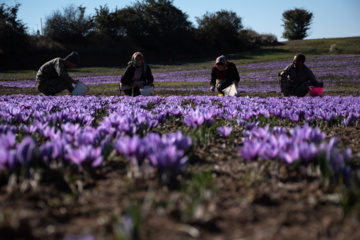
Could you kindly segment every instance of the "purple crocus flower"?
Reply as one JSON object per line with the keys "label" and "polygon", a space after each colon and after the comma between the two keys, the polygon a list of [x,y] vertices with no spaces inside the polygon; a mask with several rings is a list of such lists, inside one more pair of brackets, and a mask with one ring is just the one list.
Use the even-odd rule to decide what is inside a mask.
{"label": "purple crocus flower", "polygon": [[265,147],[264,142],[256,140],[250,141],[248,141],[244,142],[244,146],[241,149],[241,154],[247,161],[251,161],[256,159],[258,156],[262,154],[265,149]]}
{"label": "purple crocus flower", "polygon": [[310,131],[309,141],[311,142],[318,143],[322,141],[324,138],[325,140],[326,134],[322,132],[321,131],[319,128],[315,128],[317,129],[312,129],[311,133]]}
{"label": "purple crocus flower", "polygon": [[169,142],[177,147],[177,149],[184,151],[185,151],[190,147],[192,143],[191,138],[187,137],[184,137],[180,131],[175,132],[177,133],[170,133],[167,139],[169,140]]}
{"label": "purple crocus flower", "polygon": [[8,170],[7,166],[8,164],[9,152],[10,151],[3,146],[4,145],[0,145],[0,171],[7,170]]}
{"label": "purple crocus flower", "polygon": [[248,122],[246,126],[246,129],[250,131],[255,127],[258,127],[260,123],[261,122]]}
{"label": "purple crocus flower", "polygon": [[196,128],[198,127],[196,119],[195,120],[194,116],[190,115],[186,115],[188,116],[185,116],[183,122],[184,120],[185,125],[188,125],[186,126]]}
{"label": "purple crocus flower", "polygon": [[16,140],[16,136],[11,132],[9,131],[5,134],[0,134],[0,145],[6,147],[4,148],[8,149],[12,148],[15,144]]}
{"label": "purple crocus flower", "polygon": [[228,137],[232,131],[233,128],[231,127],[224,126],[222,127],[218,127],[217,129],[219,134],[223,137]]}
{"label": "purple crocus flower", "polygon": [[245,120],[237,118],[236,120],[238,125],[241,127],[244,127],[245,126],[247,122]]}
{"label": "purple crocus flower", "polygon": [[67,149],[70,147],[65,140],[61,139],[63,140],[57,140],[49,142],[47,142],[44,144],[40,146],[40,154],[41,158],[45,163],[49,163],[49,161],[56,160],[57,158],[61,158],[64,157],[64,156],[67,151],[66,149]]}
{"label": "purple crocus flower", "polygon": [[279,155],[280,159],[286,163],[291,164],[295,162],[295,161],[299,159],[299,148],[297,144],[296,143],[292,143],[294,144],[289,145],[287,149],[288,150],[280,151]]}
{"label": "purple crocus flower", "polygon": [[136,164],[141,165],[143,162],[146,156],[146,148],[144,143],[143,145],[142,139],[138,136],[136,135],[132,137],[121,138],[116,141],[114,145],[114,148],[120,153],[124,155],[131,161]]}
{"label": "purple crocus flower", "polygon": [[158,125],[158,120],[152,119],[150,121],[149,119],[146,123],[147,129],[150,130]]}
{"label": "purple crocus flower", "polygon": [[272,130],[272,134],[276,136],[281,135],[286,135],[287,130],[285,129],[287,128],[276,126],[274,126]]}
{"label": "purple crocus flower", "polygon": [[270,134],[269,129],[269,125],[266,125],[265,128],[256,128],[251,131],[252,134],[251,134],[253,137],[261,139],[266,140],[269,138]]}
{"label": "purple crocus flower", "polygon": [[15,133],[17,131],[17,127],[12,125],[0,125],[0,134],[5,134],[9,132]]}
{"label": "purple crocus flower", "polygon": [[61,125],[62,130],[66,133],[74,134],[76,132],[80,129],[80,124],[76,124],[66,123]]}
{"label": "purple crocus flower", "polygon": [[16,158],[17,160],[21,165],[28,166],[31,161],[32,161],[35,154],[35,149],[36,145],[35,142],[32,137],[28,136],[27,135],[17,147],[16,152]]}
{"label": "purple crocus flower", "polygon": [[79,237],[71,235],[67,235],[69,236],[66,236],[64,240],[95,240],[95,237],[91,235],[87,235]]}
{"label": "purple crocus flower", "polygon": [[48,138],[52,140],[59,139],[61,138],[61,133],[60,131],[56,131],[55,127],[46,127],[45,129],[41,131],[41,134],[46,138]]}
{"label": "purple crocus flower", "polygon": [[40,131],[44,129],[48,126],[48,122],[46,120],[40,121],[37,119],[35,119],[33,125],[38,129],[36,130],[40,130]]}
{"label": "purple crocus flower", "polygon": [[167,147],[162,149],[158,149],[154,152],[153,152],[148,156],[151,164],[156,167],[161,171],[168,170],[173,170],[176,172],[180,171],[185,164],[186,166],[187,160],[188,162],[188,157],[183,157],[184,153],[182,150],[178,150],[175,146],[169,146]]}
{"label": "purple crocus flower", "polygon": [[168,170],[172,170],[176,172],[180,171],[185,164],[187,163],[188,159],[184,154],[186,150],[190,147],[192,143],[190,138],[183,136],[179,130],[178,132],[170,134],[168,136],[164,135],[161,137],[155,133],[151,133],[146,136],[143,140],[143,144],[146,145],[147,151],[146,155],[152,165],[156,167],[161,171]]}
{"label": "purple crocus flower", "polygon": [[132,217],[130,215],[126,214],[127,215],[124,215],[122,219],[123,221],[123,225],[126,237],[127,235],[129,239],[130,239],[133,233],[134,229],[134,223]]}
{"label": "purple crocus flower", "polygon": [[5,148],[5,146],[1,145],[0,146],[0,172],[4,170],[8,170],[12,169],[15,164],[15,160],[16,156],[15,150]]}
{"label": "purple crocus flower", "polygon": [[184,122],[187,126],[196,128],[202,124],[203,124],[205,120],[203,115],[200,111],[199,109],[194,110],[196,111],[191,111],[190,114],[184,117]]}
{"label": "purple crocus flower", "polygon": [[76,144],[75,144],[76,146],[87,145],[94,145],[95,137],[95,135],[93,131],[81,131],[83,132],[79,132],[74,136],[75,138]]}
{"label": "purple crocus flower", "polygon": [[76,149],[69,149],[67,155],[66,153],[66,158],[71,162],[72,162],[81,168],[83,165],[89,163],[92,167],[96,167],[100,165],[102,163],[103,159],[102,155],[101,154],[101,150],[99,147],[95,148],[93,146],[89,145],[83,145]]}
{"label": "purple crocus flower", "polygon": [[313,143],[307,144],[309,143],[303,142],[299,144],[299,156],[301,163],[305,165],[306,166],[315,159],[318,153],[318,150],[315,144]]}
{"label": "purple crocus flower", "polygon": [[264,150],[261,156],[263,158],[268,161],[271,160],[276,159],[278,156],[280,149],[278,145],[278,142],[275,136],[271,135],[273,136],[270,136],[269,141],[268,143],[265,143]]}
{"label": "purple crocus flower", "polygon": [[27,134],[32,134],[37,131],[37,127],[34,125],[26,126],[28,125],[21,125],[19,128],[24,132],[29,133]]}

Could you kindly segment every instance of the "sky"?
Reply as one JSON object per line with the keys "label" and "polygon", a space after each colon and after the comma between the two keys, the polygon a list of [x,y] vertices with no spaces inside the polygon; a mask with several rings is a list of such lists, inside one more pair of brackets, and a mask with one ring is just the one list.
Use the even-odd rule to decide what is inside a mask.
{"label": "sky", "polygon": [[[308,39],[334,38],[360,36],[360,0],[303,0],[299,1],[289,0],[174,0],[172,4],[188,15],[188,19],[196,26],[196,17],[202,17],[206,12],[213,13],[222,10],[234,11],[242,19],[242,23],[245,28],[253,30],[261,34],[266,34],[270,33],[278,37],[278,41],[287,41],[281,37],[284,30],[282,18],[282,14],[284,11],[296,8],[301,8],[313,13],[313,21],[310,27]],[[28,28],[28,33],[33,34],[39,29],[41,31],[41,21],[43,27],[47,16],[48,17],[56,10],[61,10],[71,4],[86,7],[86,15],[94,15],[95,9],[106,4],[111,10],[118,9],[133,5],[136,1],[132,0],[109,0],[105,1],[91,0],[82,1],[78,0],[0,0],[0,3],[4,3],[8,6],[13,6],[19,2],[21,5],[18,12],[18,17]]]}

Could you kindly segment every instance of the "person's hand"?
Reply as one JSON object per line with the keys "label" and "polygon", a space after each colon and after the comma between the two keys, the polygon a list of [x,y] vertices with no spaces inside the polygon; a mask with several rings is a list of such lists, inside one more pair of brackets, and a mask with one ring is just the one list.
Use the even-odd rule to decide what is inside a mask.
{"label": "person's hand", "polygon": [[214,91],[215,89],[214,85],[213,87],[212,85],[210,88],[211,91]]}
{"label": "person's hand", "polygon": [[283,70],[280,74],[280,77],[283,77],[285,73]]}

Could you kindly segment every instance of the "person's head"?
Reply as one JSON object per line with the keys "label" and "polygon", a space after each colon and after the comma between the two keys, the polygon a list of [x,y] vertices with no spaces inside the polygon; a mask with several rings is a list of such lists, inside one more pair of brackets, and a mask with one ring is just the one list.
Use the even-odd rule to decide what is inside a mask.
{"label": "person's head", "polygon": [[225,56],[224,55],[220,55],[222,56],[217,57],[215,62],[216,66],[220,71],[224,70],[227,64],[227,60]]}
{"label": "person's head", "polygon": [[297,54],[294,56],[293,63],[296,67],[300,67],[303,66],[306,58],[305,59],[305,55],[298,53],[300,54]]}
{"label": "person's head", "polygon": [[78,53],[74,51],[72,52],[67,56],[66,57],[64,60],[65,60],[65,65],[66,63],[67,68],[76,68],[77,66],[80,62],[80,57]]}
{"label": "person's head", "polygon": [[135,67],[139,67],[142,66],[144,59],[143,54],[140,52],[135,52],[132,56],[131,61],[132,59],[132,62]]}

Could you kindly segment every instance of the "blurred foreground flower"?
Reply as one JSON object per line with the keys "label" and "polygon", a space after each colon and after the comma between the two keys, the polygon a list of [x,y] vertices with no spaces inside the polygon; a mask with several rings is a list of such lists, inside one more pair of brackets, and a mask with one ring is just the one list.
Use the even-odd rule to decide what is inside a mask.
{"label": "blurred foreground flower", "polygon": [[228,137],[232,131],[233,128],[231,127],[224,126],[222,127],[217,128],[217,129],[219,133],[222,137]]}
{"label": "blurred foreground flower", "polygon": [[90,235],[86,235],[81,237],[70,235],[65,236],[64,240],[95,240],[95,237],[89,234]]}

